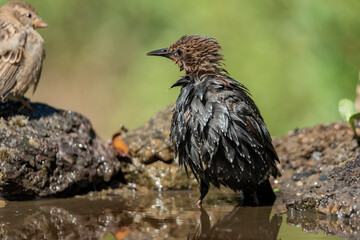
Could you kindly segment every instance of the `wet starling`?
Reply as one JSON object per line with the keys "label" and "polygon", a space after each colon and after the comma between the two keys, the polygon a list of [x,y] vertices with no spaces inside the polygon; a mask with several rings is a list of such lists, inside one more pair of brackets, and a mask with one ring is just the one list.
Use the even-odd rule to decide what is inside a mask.
{"label": "wet starling", "polygon": [[235,191],[243,190],[244,196],[244,205],[256,206],[261,205],[272,205],[275,200],[275,195],[272,190],[269,180],[270,175],[276,177],[281,175],[276,166],[278,157],[272,143],[270,135],[257,107],[251,98],[248,90],[245,86],[231,78],[226,70],[221,67],[223,58],[218,52],[221,48],[216,40],[208,37],[194,35],[196,36],[184,36],[169,47],[153,51],[146,54],[152,56],[161,56],[171,59],[186,73],[172,87],[182,86],[181,91],[174,108],[170,135],[175,147],[175,158],[178,158],[180,166],[190,167],[196,178],[200,180],[200,191],[201,195],[197,203],[199,206],[208,191],[210,182],[219,188],[221,184],[230,188]]}
{"label": "wet starling", "polygon": [[45,54],[44,40],[35,29],[40,28],[47,27],[47,25],[38,15],[36,11],[30,4],[23,2],[9,2],[0,8],[0,102],[4,102],[9,98],[14,98],[21,101],[23,104],[28,105],[24,100],[23,96],[30,86],[33,85],[35,91],[41,74],[42,64]]}

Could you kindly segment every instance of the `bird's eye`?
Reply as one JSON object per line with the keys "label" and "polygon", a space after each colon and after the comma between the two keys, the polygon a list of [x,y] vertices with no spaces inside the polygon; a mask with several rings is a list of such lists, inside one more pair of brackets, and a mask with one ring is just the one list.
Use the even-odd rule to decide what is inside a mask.
{"label": "bird's eye", "polygon": [[32,14],[31,13],[27,13],[26,16],[26,17],[31,18],[32,16]]}
{"label": "bird's eye", "polygon": [[183,53],[182,49],[177,49],[177,52],[178,56],[181,56]]}

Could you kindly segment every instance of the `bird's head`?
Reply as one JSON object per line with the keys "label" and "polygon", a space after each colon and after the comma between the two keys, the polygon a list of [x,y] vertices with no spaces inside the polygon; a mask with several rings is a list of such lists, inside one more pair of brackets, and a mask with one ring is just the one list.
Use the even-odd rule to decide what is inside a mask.
{"label": "bird's head", "polygon": [[195,74],[199,76],[205,74],[218,72],[219,71],[218,67],[222,65],[221,60],[223,60],[223,56],[217,52],[222,49],[215,39],[203,36],[193,35],[190,36],[184,36],[174,43],[167,48],[165,48],[149,52],[147,55],[152,56],[162,56],[170,59],[177,64],[180,68],[180,70],[185,70],[187,74]]}
{"label": "bird's head", "polygon": [[12,13],[15,18],[25,26],[30,26],[34,28],[34,29],[39,28],[44,28],[48,26],[47,23],[42,20],[39,16],[36,10],[28,3],[24,2],[12,1],[13,2],[9,2],[1,8],[6,8]]}

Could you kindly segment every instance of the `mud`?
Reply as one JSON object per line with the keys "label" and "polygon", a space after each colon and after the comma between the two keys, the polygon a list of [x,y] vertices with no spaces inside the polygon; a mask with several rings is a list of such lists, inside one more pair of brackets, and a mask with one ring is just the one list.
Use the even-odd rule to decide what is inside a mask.
{"label": "mud", "polygon": [[274,187],[278,188],[280,195],[277,201],[286,204],[289,214],[288,222],[297,225],[301,225],[305,230],[310,232],[323,231],[342,237],[349,239],[358,239],[357,235],[360,229],[360,213],[359,209],[360,203],[360,158],[359,153],[360,149],[357,140],[354,138],[352,130],[347,123],[335,123],[324,125],[318,125],[312,128],[301,129],[292,131],[282,138],[275,139],[274,143],[280,158],[282,169],[283,167],[283,176],[275,181]]}
{"label": "mud", "polygon": [[358,189],[360,181],[360,164],[359,147],[357,141],[353,138],[353,134],[349,125],[345,123],[336,123],[327,125],[319,125],[312,128],[297,130],[291,132],[283,138],[276,139],[274,143],[280,158],[281,163],[284,173],[282,177],[278,179],[278,187],[284,198],[283,199],[289,208],[302,209],[300,210],[311,209],[327,215],[336,215],[340,217],[360,217],[358,209],[360,202],[360,189]]}

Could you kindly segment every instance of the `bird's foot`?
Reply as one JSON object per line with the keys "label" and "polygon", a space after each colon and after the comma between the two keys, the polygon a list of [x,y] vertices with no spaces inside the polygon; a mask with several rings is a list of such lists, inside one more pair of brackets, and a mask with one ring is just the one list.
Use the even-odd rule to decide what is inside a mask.
{"label": "bird's foot", "polygon": [[20,102],[21,102],[22,106],[18,109],[18,112],[20,112],[24,110],[25,109],[30,110],[28,111],[33,111],[33,107],[32,109],[30,102],[24,97],[17,97],[16,100]]}
{"label": "bird's foot", "polygon": [[202,206],[202,199],[199,199],[196,203],[196,204],[198,208],[202,208],[201,204]]}
{"label": "bird's foot", "polygon": [[200,205],[201,207],[202,201],[208,192],[209,188],[209,183],[208,183],[201,179],[200,184],[200,192],[201,194],[199,199],[196,204],[199,208]]}

